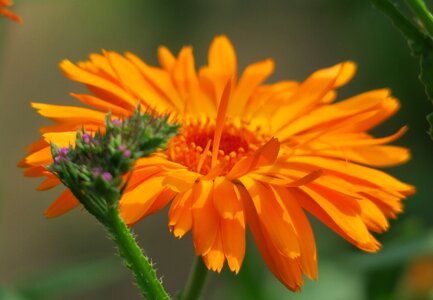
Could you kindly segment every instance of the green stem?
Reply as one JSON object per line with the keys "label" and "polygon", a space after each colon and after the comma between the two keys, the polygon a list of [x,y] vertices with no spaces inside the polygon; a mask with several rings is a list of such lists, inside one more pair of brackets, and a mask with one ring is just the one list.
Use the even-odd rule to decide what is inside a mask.
{"label": "green stem", "polygon": [[393,23],[402,33],[408,41],[409,44],[414,55],[418,56],[422,54],[426,45],[430,43],[430,40],[396,8],[395,4],[388,0],[370,0],[375,6],[390,18]]}
{"label": "green stem", "polygon": [[420,20],[424,27],[431,37],[433,37],[433,17],[431,13],[428,10],[423,0],[406,0],[406,3],[412,11],[417,17]]}
{"label": "green stem", "polygon": [[156,273],[148,259],[144,256],[142,251],[137,244],[133,236],[121,218],[117,209],[111,209],[110,211],[108,220],[106,225],[119,249],[119,253],[125,261],[126,266],[132,270],[135,276],[138,285],[142,294],[146,299],[153,300],[166,300],[171,299],[164,289],[160,281],[157,277]]}
{"label": "green stem", "polygon": [[180,297],[180,300],[199,300],[204,288],[207,280],[208,270],[205,265],[201,256],[197,256],[194,263],[185,288]]}

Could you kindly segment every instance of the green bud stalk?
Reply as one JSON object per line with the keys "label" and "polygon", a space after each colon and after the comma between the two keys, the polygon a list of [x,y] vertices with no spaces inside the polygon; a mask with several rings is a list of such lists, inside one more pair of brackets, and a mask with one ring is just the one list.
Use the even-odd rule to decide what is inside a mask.
{"label": "green bud stalk", "polygon": [[151,263],[143,254],[130,231],[119,215],[119,201],[128,183],[128,179],[137,159],[147,156],[159,148],[163,148],[171,137],[177,134],[178,125],[173,125],[168,123],[167,117],[154,117],[148,114],[143,114],[137,109],[132,117],[121,120],[113,119],[109,113],[106,118],[105,132],[100,131],[93,133],[82,130],[77,131],[75,147],[71,145],[67,148],[60,148],[53,144],[51,146],[54,163],[48,167],[74,195],[87,211],[106,227],[117,246],[126,266],[132,270],[142,294],[146,299],[170,299],[156,275]]}

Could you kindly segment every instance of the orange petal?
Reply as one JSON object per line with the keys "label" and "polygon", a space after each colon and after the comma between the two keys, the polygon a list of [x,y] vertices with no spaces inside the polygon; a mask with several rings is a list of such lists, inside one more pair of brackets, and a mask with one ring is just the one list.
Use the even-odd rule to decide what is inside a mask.
{"label": "orange petal", "polygon": [[316,168],[320,168],[325,169],[327,173],[335,175],[354,184],[379,188],[380,189],[384,189],[384,188],[407,195],[414,192],[414,188],[411,186],[402,182],[382,171],[339,160],[330,159],[312,156],[294,156],[290,158],[290,162],[300,162],[306,165],[313,166]]}
{"label": "orange petal", "polygon": [[49,146],[42,149],[32,153],[25,157],[25,163],[31,165],[37,166],[44,165],[48,165],[52,163],[53,161],[50,148]]}
{"label": "orange petal", "polygon": [[[43,136],[47,143],[53,143],[59,147],[65,147],[74,146],[76,141],[76,139],[77,131],[71,131],[67,132],[52,132],[44,133]],[[49,148],[51,147],[46,147]]]}
{"label": "orange petal", "polygon": [[278,198],[285,206],[290,215],[297,235],[301,253],[300,258],[299,258],[303,272],[311,279],[317,279],[317,257],[315,239],[309,222],[297,199],[290,193],[291,189],[287,189],[282,187],[273,187],[274,190]]}
{"label": "orange petal", "polygon": [[71,210],[77,206],[79,205],[79,201],[77,200],[69,189],[66,189],[56,200],[44,213],[45,217],[50,218],[56,217],[65,213]]}
{"label": "orange petal", "polygon": [[361,207],[361,217],[368,228],[368,229],[378,233],[381,233],[385,231],[389,228],[389,223],[382,211],[378,207],[375,203],[365,198],[361,198],[357,200]]}
{"label": "orange petal", "polygon": [[117,75],[117,79],[125,89],[139,101],[146,104],[146,106],[159,111],[164,111],[173,110],[172,102],[157,90],[144,78],[139,70],[135,66],[135,65],[121,55],[115,52],[104,51],[104,54],[107,58],[112,68]]}
{"label": "orange petal", "polygon": [[[351,207],[344,206],[344,202],[341,202],[341,196],[336,197],[338,199],[326,198],[313,190],[302,187],[292,189],[291,193],[297,198],[300,205],[333,230],[347,240],[364,251],[374,252],[380,249],[380,245],[374,237],[370,234],[358,213]],[[331,202],[332,200],[340,202],[339,206]]]}
{"label": "orange petal", "polygon": [[210,47],[208,57],[209,65],[201,68],[199,74],[201,87],[214,99],[215,104],[218,104],[221,98],[224,88],[229,80],[233,87],[236,79],[237,67],[237,61],[234,49],[232,45],[226,36],[218,36],[213,41]]}
{"label": "orange petal", "polygon": [[34,103],[34,102],[30,105],[37,110],[39,114],[50,119],[60,123],[64,123],[67,122],[77,124],[83,124],[81,123],[92,124],[103,125],[105,120],[105,114],[91,109],[70,106],[52,105],[40,103]]}
{"label": "orange petal", "polygon": [[271,120],[270,119],[271,126],[274,130],[278,130],[281,128],[286,126],[293,121],[312,109],[316,104],[321,104],[328,93],[340,84],[342,84],[349,80],[355,71],[354,64],[350,62],[345,62],[329,68],[319,70],[315,72],[300,85],[295,93],[290,97],[290,101],[287,101],[287,105],[276,111]]}
{"label": "orange petal", "polygon": [[218,153],[219,151],[219,147],[224,126],[229,102],[231,93],[231,83],[232,82],[228,81],[225,87],[219,104],[218,109],[216,120],[215,131],[212,146],[212,165],[211,163],[212,168],[216,166]]}
{"label": "orange petal", "polygon": [[159,46],[161,47],[158,47],[158,56],[159,62],[161,65],[164,70],[171,72],[176,62],[176,60],[175,56],[171,53],[169,49],[163,46]]}
{"label": "orange petal", "polygon": [[266,175],[251,173],[249,176],[254,179],[266,183],[273,185],[288,187],[296,187],[300,186],[305,185],[315,180],[321,176],[323,172],[321,171],[323,170],[315,170],[294,180],[290,180],[278,178],[275,176],[278,176],[278,173],[274,174]]}
{"label": "orange petal", "polygon": [[235,214],[234,218],[230,219],[222,218],[220,222],[221,226],[221,235],[224,252],[225,256],[227,259],[230,270],[238,274],[244,258],[246,245],[245,228],[245,224],[244,215],[243,211],[240,211]]}
{"label": "orange petal", "polygon": [[92,95],[71,93],[71,95],[83,103],[100,110],[105,113],[111,112],[112,114],[116,116],[123,117],[129,116],[131,115],[131,111],[129,111],[121,107],[114,104],[101,99]]}
{"label": "orange petal", "polygon": [[50,174],[51,174],[45,167],[41,166],[29,166],[24,172],[24,176],[29,177],[37,177],[46,176]]}
{"label": "orange petal", "polygon": [[317,151],[326,150],[330,148],[330,147],[334,149],[337,148],[349,147],[351,148],[367,146],[371,146],[385,144],[389,143],[401,137],[408,130],[408,126],[404,126],[395,133],[391,135],[385,137],[379,138],[373,138],[365,133],[352,133],[335,135],[328,135],[324,140],[329,143],[327,146],[319,148],[312,148]]}
{"label": "orange petal", "polygon": [[381,146],[358,147],[351,149],[333,150],[329,150],[321,151],[321,156],[344,159],[349,161],[376,167],[386,167],[399,165],[408,161],[411,157],[410,151],[404,147],[385,145],[379,145]]}
{"label": "orange petal", "polygon": [[40,150],[48,146],[49,146],[49,142],[48,144],[44,139],[40,139],[38,140],[32,144],[26,147],[26,151],[30,152],[34,152],[35,151]]}
{"label": "orange petal", "polygon": [[175,107],[180,112],[183,108],[184,104],[175,88],[168,72],[159,68],[151,67],[146,64],[139,58],[135,55],[128,52],[125,56],[132,62],[141,73],[142,75],[155,91],[160,94]]}
{"label": "orange petal", "polygon": [[21,23],[23,22],[21,17],[10,11],[11,10],[5,9],[6,8],[0,6],[0,15],[3,15],[8,18],[19,23]]}
{"label": "orange petal", "polygon": [[370,189],[372,190],[364,191],[360,192],[361,195],[374,203],[387,217],[392,218],[396,218],[396,214],[401,213],[403,209],[400,196],[396,196],[391,194],[387,192],[376,189]]}
{"label": "orange petal", "polygon": [[224,177],[216,177],[214,181],[214,194],[213,196],[215,208],[216,208],[221,218],[230,219],[234,219],[236,213],[242,211],[242,204],[237,194],[233,183]]}
{"label": "orange petal", "polygon": [[152,177],[137,185],[133,189],[129,189],[125,192],[120,200],[119,209],[120,214],[122,218],[126,224],[134,224],[144,216],[152,206],[157,199],[163,191],[165,189],[162,183],[163,181],[163,177]]}
{"label": "orange petal", "polygon": [[174,83],[183,99],[188,99],[190,94],[191,87],[198,85],[198,81],[197,76],[195,70],[194,58],[192,52],[192,47],[183,47],[180,52],[177,60],[173,68],[172,74]]}
{"label": "orange petal", "polygon": [[195,69],[195,65],[191,47],[183,47],[180,52],[172,71],[172,79],[181,97],[184,101],[185,106],[183,112],[186,113],[198,116],[205,115],[214,117],[216,111],[215,104],[212,100],[208,98],[204,92],[200,88],[198,78]]}
{"label": "orange petal", "polygon": [[274,64],[273,60],[269,59],[264,61],[249,65],[245,70],[242,75],[233,93],[233,99],[230,104],[228,112],[229,116],[234,116],[241,117],[246,109],[246,105],[254,90],[265,80],[273,73],[274,68]]}
{"label": "orange petal", "polygon": [[169,222],[168,224],[170,229],[173,233],[175,237],[180,238],[187,233],[191,229],[192,225],[192,217],[191,210],[193,193],[192,195],[192,189],[191,189],[183,193],[178,193],[172,203],[169,210]]}
{"label": "orange petal", "polygon": [[163,183],[165,185],[166,185],[172,189],[177,192],[183,192],[191,188],[193,184],[197,181],[198,178],[202,176],[201,174],[193,172],[186,170],[178,170],[180,171],[176,171],[172,172],[165,176]]}
{"label": "orange petal", "polygon": [[279,82],[267,85],[263,85],[258,87],[251,96],[245,108],[245,115],[250,116],[252,122],[257,118],[265,118],[269,127],[269,116],[273,115],[277,110],[281,109],[282,106],[286,105],[299,86],[299,83],[295,81],[284,80]]}
{"label": "orange petal", "polygon": [[175,192],[169,189],[164,189],[155,200],[143,216],[142,218],[146,217],[157,212],[165,207],[169,202],[173,200],[176,194]]}
{"label": "orange petal", "polygon": [[227,174],[227,178],[231,179],[235,179],[244,175],[253,170],[266,165],[272,165],[275,161],[277,159],[280,148],[280,144],[278,140],[272,137],[269,141],[253,153],[252,155],[241,160],[234,165],[231,171]]}
{"label": "orange petal", "polygon": [[308,130],[317,126],[325,126],[329,124],[335,126],[335,123],[344,121],[349,117],[368,111],[380,110],[382,108],[381,103],[387,100],[390,95],[390,91],[386,89],[377,90],[366,92],[343,101],[330,105],[323,106],[311,111],[295,120],[288,126],[278,131],[278,136],[283,139],[299,133],[303,131]]}
{"label": "orange petal", "polygon": [[207,253],[203,255],[203,259],[208,269],[220,273],[223,267],[225,258],[225,252],[224,254],[223,244],[221,236],[220,229],[218,229],[218,230],[213,243],[211,247]]}
{"label": "orange petal", "polygon": [[125,91],[124,89],[112,82],[107,80],[100,76],[93,74],[78,67],[68,60],[65,60],[60,63],[60,67],[68,78],[72,80],[80,82],[85,84],[89,86],[94,93],[101,98],[113,103],[128,110],[133,110],[137,103],[138,99],[137,99]]}
{"label": "orange petal", "polygon": [[213,195],[212,188],[213,190],[213,185],[211,181],[200,181],[193,186],[193,194],[192,217],[193,219],[192,232],[195,249],[197,255],[205,255],[211,250],[219,230],[219,216],[214,206],[212,197]]}
{"label": "orange petal", "polygon": [[98,53],[93,53],[89,55],[90,61],[78,63],[78,67],[85,69],[94,73],[104,78],[115,82],[117,77],[106,56]]}
{"label": "orange petal", "polygon": [[213,42],[211,44],[208,55],[209,66],[212,70],[212,72],[219,75],[221,80],[221,87],[225,86],[228,80],[232,77],[236,76],[237,66],[237,60],[235,51],[233,46],[227,37],[223,35],[214,38]]}
{"label": "orange petal", "polygon": [[243,202],[245,210],[247,222],[253,236],[256,244],[266,264],[270,270],[280,281],[283,284],[289,289],[293,291],[299,291],[303,283],[302,273],[299,264],[293,259],[284,256],[273,246],[263,228],[254,205],[247,191],[242,187],[238,186]]}
{"label": "orange petal", "polygon": [[239,179],[248,192],[252,200],[260,221],[264,229],[270,240],[282,255],[293,259],[300,256],[300,249],[296,234],[291,220],[285,208],[278,202],[269,186],[253,180],[246,176]]}
{"label": "orange petal", "polygon": [[43,181],[37,188],[37,190],[41,191],[45,190],[50,189],[60,184],[61,183],[59,179],[56,177],[50,177]]}

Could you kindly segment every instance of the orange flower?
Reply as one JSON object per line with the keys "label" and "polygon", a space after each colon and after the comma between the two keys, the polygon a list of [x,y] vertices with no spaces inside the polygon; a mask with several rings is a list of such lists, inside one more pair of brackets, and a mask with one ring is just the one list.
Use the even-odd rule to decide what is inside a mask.
{"label": "orange flower", "polygon": [[22,19],[17,15],[5,8],[5,7],[10,6],[14,3],[10,0],[0,0],[0,15],[3,15],[17,22],[21,23],[22,21]]}
{"label": "orange flower", "polygon": [[[159,210],[171,202],[168,227],[179,238],[191,230],[196,254],[202,256],[208,268],[220,272],[226,259],[229,267],[236,274],[241,266],[245,251],[245,231],[248,226],[269,269],[290,290],[299,290],[303,283],[302,274],[310,278],[317,278],[316,245],[305,211],[309,212],[355,246],[370,252],[377,251],[381,246],[369,231],[381,233],[389,228],[387,218],[394,218],[402,209],[401,200],[414,192],[414,188],[373,167],[382,167],[400,164],[410,159],[408,150],[403,147],[384,145],[400,137],[406,130],[405,126],[389,137],[375,138],[366,132],[394,114],[400,105],[385,89],[370,91],[336,103],[336,89],[348,82],[356,71],[353,62],[346,62],[315,72],[303,82],[283,81],[272,84],[262,84],[273,73],[274,63],[270,59],[249,65],[237,79],[237,59],[233,48],[227,37],[219,36],[213,42],[209,51],[209,63],[196,73],[191,47],[183,47],[177,57],[163,46],[158,51],[161,67],[150,66],[131,53],[123,55],[113,52],[91,55],[89,60],[76,65],[66,60],[60,65],[67,77],[86,85],[92,94],[71,94],[90,108],[32,103],[40,114],[52,120],[55,124],[41,129],[43,137],[28,148],[29,154],[22,162],[28,176],[46,176],[47,180],[38,187],[42,190],[53,187],[60,182],[43,167],[52,162],[49,141],[62,147],[74,142],[76,130],[83,127],[90,132],[104,125],[104,115],[109,111],[116,117],[129,116],[140,98],[142,107],[165,113],[170,112],[182,125],[180,134],[171,140],[167,149],[137,161],[129,186],[120,203],[121,214],[127,224],[134,224],[142,218]],[[69,191],[65,191],[46,212],[47,217],[57,216],[79,205]]]}

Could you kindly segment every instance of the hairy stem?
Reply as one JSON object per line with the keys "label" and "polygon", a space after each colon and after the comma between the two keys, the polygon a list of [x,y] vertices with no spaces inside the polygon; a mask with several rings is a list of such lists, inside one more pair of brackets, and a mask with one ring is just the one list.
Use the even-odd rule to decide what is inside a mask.
{"label": "hairy stem", "polygon": [[406,0],[406,3],[412,11],[417,17],[421,22],[423,26],[430,36],[433,36],[433,17],[431,13],[428,10],[423,0]]}
{"label": "hairy stem", "polygon": [[419,56],[422,54],[427,46],[425,45],[430,43],[428,38],[398,10],[394,3],[389,0],[370,0],[373,4],[375,6],[391,19],[392,22],[401,32],[404,35],[408,42],[414,55]]}
{"label": "hairy stem", "polygon": [[142,251],[137,244],[133,236],[121,218],[117,209],[111,209],[109,214],[110,216],[106,225],[112,236],[113,240],[118,246],[120,255],[124,259],[126,266],[133,271],[138,286],[142,294],[146,299],[153,300],[169,300],[170,298],[157,277],[156,273],[148,259],[144,256]]}

